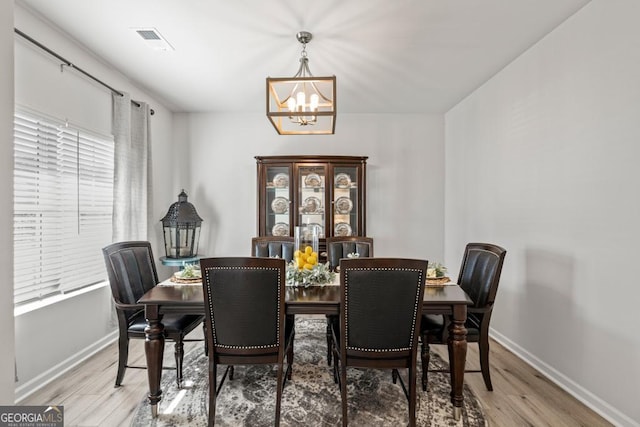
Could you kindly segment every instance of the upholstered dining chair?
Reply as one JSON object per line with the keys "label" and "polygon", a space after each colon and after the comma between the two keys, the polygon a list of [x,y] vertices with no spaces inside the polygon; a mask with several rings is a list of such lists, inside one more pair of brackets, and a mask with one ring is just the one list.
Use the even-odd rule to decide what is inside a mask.
{"label": "upholstered dining chair", "polygon": [[274,257],[283,258],[288,263],[292,261],[294,256],[294,238],[285,236],[261,236],[252,238],[251,255],[255,257]]}
{"label": "upholstered dining chair", "polygon": [[359,257],[373,257],[373,238],[362,236],[338,236],[334,237],[326,237],[326,245],[327,259],[332,269],[335,270],[340,266],[340,259],[347,258],[349,254],[357,253]]}
{"label": "upholstered dining chair", "polygon": [[[145,329],[147,325],[143,305],[137,303],[144,293],[158,284],[157,272],[150,243],[146,241],[126,241],[111,244],[102,249],[117,316],[119,328],[119,359],[115,387],[120,386],[127,368],[145,368],[140,366],[128,366],[128,359],[129,339],[145,339]],[[204,321],[204,315],[195,315],[165,314],[162,320],[164,327],[165,338],[175,341],[175,357],[178,387],[182,386],[182,364],[184,349],[185,336]]]}
{"label": "upholstered dining chair", "polygon": [[[340,259],[347,258],[349,254],[357,253],[359,257],[374,257],[373,244],[373,238],[362,236],[336,236],[336,237],[326,237],[326,247],[327,259],[332,270],[339,270],[340,263]],[[337,324],[338,317],[334,315],[327,315],[327,362],[330,366],[332,362],[332,336],[331,331],[332,323]]]}
{"label": "upholstered dining chair", "polygon": [[[342,260],[340,268],[340,306],[339,325],[332,324],[333,350],[335,362],[333,366],[334,378],[339,384],[341,393],[343,426],[348,425],[347,410],[347,367],[381,369],[391,369],[393,384],[399,379],[408,401],[409,426],[415,426],[416,398],[416,365],[423,296],[428,262],[424,260],[389,258],[354,258]],[[399,373],[398,369],[408,369],[408,389]]]}
{"label": "upholstered dining chair", "polygon": [[[472,300],[474,304],[467,308],[467,320],[464,325],[467,330],[467,342],[478,342],[481,370],[468,370],[464,372],[482,372],[483,377],[487,390],[493,391],[490,375],[489,350],[489,326],[506,252],[502,247],[493,244],[483,243],[470,243],[466,246],[457,282]],[[422,388],[426,392],[428,383],[428,369],[430,357],[429,348],[430,344],[448,344],[448,329],[450,323],[448,317],[440,315],[423,315],[421,329],[422,351]]]}
{"label": "upholstered dining chair", "polygon": [[[294,325],[285,317],[285,295],[286,263],[284,259],[251,257],[236,257],[234,258],[208,258],[200,260],[203,282],[207,339],[209,351],[209,425],[213,427],[215,420],[216,398],[222,387],[227,376],[233,381],[234,365],[257,364],[277,364],[275,426],[279,426],[281,402],[284,384],[290,375],[293,356],[292,346],[294,335]],[[219,385],[217,385],[217,371],[220,364],[227,365]],[[284,356],[287,355],[287,369],[283,374]]]}

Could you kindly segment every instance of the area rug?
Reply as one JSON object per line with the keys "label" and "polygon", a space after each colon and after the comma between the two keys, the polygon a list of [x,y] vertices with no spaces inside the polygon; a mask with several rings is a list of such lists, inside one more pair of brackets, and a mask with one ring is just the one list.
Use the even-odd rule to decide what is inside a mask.
{"label": "area rug", "polygon": [[[333,379],[332,368],[326,364],[326,321],[322,318],[298,319],[296,321],[295,353],[292,380],[286,383],[282,397],[281,426],[341,426],[341,401],[339,389]],[[132,420],[132,426],[206,426],[208,414],[208,387],[207,358],[199,347],[186,354],[184,361],[184,376],[186,384],[181,390],[176,388],[175,373],[168,371],[164,374],[161,385],[163,392],[156,419],[151,418],[150,408],[146,400],[139,405]],[[233,381],[227,379],[217,399],[216,425],[228,427],[245,426],[270,426],[274,425],[276,369],[269,366],[236,366]],[[408,424],[408,405],[399,382],[393,385],[390,371],[348,368],[348,423],[353,426],[399,426]],[[450,398],[449,374],[429,373],[429,392],[422,392],[418,377],[417,426],[486,426],[481,406],[465,384],[464,391],[464,404],[460,421],[453,420]],[[434,369],[446,368],[446,363],[436,355],[432,355],[431,362]],[[406,371],[400,373],[406,379]]]}

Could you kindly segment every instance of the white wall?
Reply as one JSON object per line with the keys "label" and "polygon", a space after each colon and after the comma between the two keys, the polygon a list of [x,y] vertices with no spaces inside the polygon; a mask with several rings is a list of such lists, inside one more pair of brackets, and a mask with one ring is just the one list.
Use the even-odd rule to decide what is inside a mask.
{"label": "white wall", "polygon": [[[0,6],[0,183],[0,199],[7,201],[13,199],[13,128],[14,94],[13,78],[14,74],[13,45],[13,1],[1,1]],[[0,343],[0,385],[0,405],[10,405],[14,403],[14,338],[13,299],[6,297],[0,297]],[[0,295],[13,295],[13,209],[11,203],[3,203],[0,209],[0,272]]]}
{"label": "white wall", "polygon": [[188,114],[176,119],[176,128],[183,129],[191,157],[188,194],[204,221],[201,239],[201,253],[211,256],[232,255],[249,255],[251,237],[257,235],[256,155],[290,155],[309,154],[369,156],[367,167],[367,235],[374,237],[376,256],[401,256],[443,260],[443,228],[444,222],[442,201],[444,189],[443,142],[443,116],[412,114],[407,115],[339,114],[336,125],[336,134],[331,136],[279,136],[263,114]]}
{"label": "white wall", "polygon": [[[15,394],[18,400],[116,337],[115,320],[111,313],[111,295],[107,286],[15,317],[15,350],[19,380]],[[1,42],[15,46],[15,103],[62,120],[68,119],[71,124],[107,134],[111,134],[111,91],[76,72],[67,68],[62,72],[56,59],[13,33],[13,22]],[[157,100],[133,86],[128,80],[66,37],[17,5],[12,14],[17,28],[93,75],[119,90],[131,93],[133,99],[148,102],[156,112],[151,118],[154,196],[152,202],[152,211],[158,222],[149,225],[149,239],[152,243],[156,258],[162,255],[162,237],[160,220],[177,194],[172,185],[174,177],[165,171],[171,170],[175,162],[172,153],[173,114]],[[9,153],[3,159],[12,159],[12,127],[13,99],[6,101],[2,96],[1,111],[5,102],[10,102],[9,140],[1,147]],[[9,390],[13,397],[13,348],[11,348],[11,382],[2,381],[0,389]],[[10,262],[2,271],[11,275],[12,267],[11,257],[2,256],[0,262]],[[2,295],[13,295],[12,280],[1,280],[1,284],[10,283],[10,287],[2,290]],[[10,57],[11,61],[2,61],[3,66],[13,62],[13,51],[4,52],[0,46],[0,54]],[[12,308],[1,312],[13,314],[11,296],[0,299]],[[7,185],[5,199],[10,200],[12,196],[12,187]],[[6,253],[12,253],[11,239],[2,239],[8,246]],[[11,182],[11,168],[2,168],[2,173],[9,173],[10,178],[2,182]],[[160,275],[168,276],[168,270],[160,268]],[[11,208],[8,220],[11,228]],[[1,2],[3,9],[7,2]],[[13,90],[13,77],[10,83]]]}
{"label": "white wall", "polygon": [[467,241],[488,241],[503,245],[508,251],[492,323],[494,336],[617,424],[640,425],[640,408],[636,390],[640,380],[640,336],[637,331],[640,290],[631,268],[637,261],[637,244],[640,239],[640,169],[638,165],[640,149],[640,2],[633,0],[594,0],[446,114],[446,205],[445,256],[447,264],[458,262]]}

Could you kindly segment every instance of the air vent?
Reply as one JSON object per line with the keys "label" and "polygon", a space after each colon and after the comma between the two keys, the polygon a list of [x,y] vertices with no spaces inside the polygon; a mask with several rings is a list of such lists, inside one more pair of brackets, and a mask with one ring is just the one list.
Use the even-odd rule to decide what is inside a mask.
{"label": "air vent", "polygon": [[145,40],[159,40],[163,39],[159,36],[160,35],[154,31],[156,30],[137,30],[137,33]]}
{"label": "air vent", "polygon": [[161,35],[155,28],[134,28],[133,30],[143,39],[148,46],[156,50],[174,50],[172,46]]}

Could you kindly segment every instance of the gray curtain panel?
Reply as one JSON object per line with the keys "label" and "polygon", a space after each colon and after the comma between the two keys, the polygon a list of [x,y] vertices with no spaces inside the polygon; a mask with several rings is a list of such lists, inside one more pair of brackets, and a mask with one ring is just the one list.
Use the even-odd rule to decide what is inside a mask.
{"label": "gray curtain panel", "polygon": [[115,145],[113,223],[113,241],[136,240],[148,240],[148,226],[150,222],[151,190],[151,145],[150,138],[149,105],[143,102],[136,101],[140,106],[133,103],[129,94],[120,95],[114,93],[112,97],[113,103],[113,131]]}

